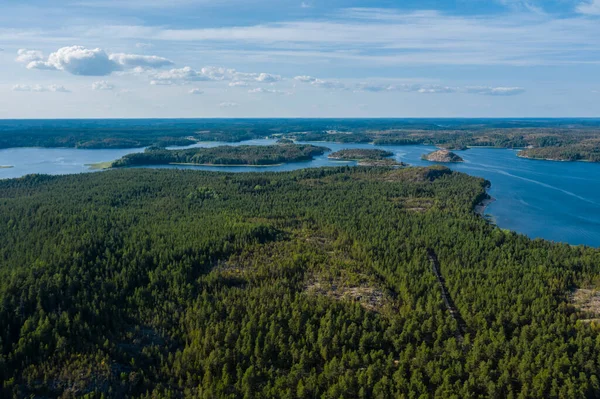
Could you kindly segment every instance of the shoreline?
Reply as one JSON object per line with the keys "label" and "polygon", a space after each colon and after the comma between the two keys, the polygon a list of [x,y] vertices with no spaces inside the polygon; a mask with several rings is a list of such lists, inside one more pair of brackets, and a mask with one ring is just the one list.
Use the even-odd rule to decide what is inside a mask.
{"label": "shoreline", "polygon": [[542,161],[563,162],[579,162],[592,163],[596,163],[593,161],[588,160],[584,159],[574,160],[563,159],[543,158],[539,158],[522,155],[520,151],[515,155],[520,158],[537,161]]}
{"label": "shoreline", "polygon": [[0,169],[7,169],[14,168],[14,166],[12,165],[0,165]]}
{"label": "shoreline", "polygon": [[485,218],[485,211],[487,207],[491,204],[497,200],[494,197],[488,196],[489,197],[483,200],[479,203],[475,205],[474,210],[475,213]]}
{"label": "shoreline", "polygon": [[[170,163],[167,165],[171,165],[194,166],[199,166],[222,167],[267,167],[280,166],[285,165],[285,163],[271,164],[261,165],[239,164],[207,164],[187,163]],[[147,167],[151,167],[153,165],[147,165]]]}

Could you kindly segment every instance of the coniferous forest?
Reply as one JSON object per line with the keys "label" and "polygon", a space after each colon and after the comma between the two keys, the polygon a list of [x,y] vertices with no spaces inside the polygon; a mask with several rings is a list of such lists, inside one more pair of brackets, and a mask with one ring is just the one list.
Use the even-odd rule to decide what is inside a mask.
{"label": "coniferous forest", "polygon": [[403,169],[346,167],[277,173],[234,174],[175,170],[120,169],[101,173],[63,176],[34,175],[0,182],[0,396],[4,398],[38,397],[231,398],[587,398],[600,397],[600,328],[591,315],[572,305],[571,293],[577,288],[598,289],[600,250],[536,240],[495,227],[472,210],[485,196],[488,182],[441,167]]}

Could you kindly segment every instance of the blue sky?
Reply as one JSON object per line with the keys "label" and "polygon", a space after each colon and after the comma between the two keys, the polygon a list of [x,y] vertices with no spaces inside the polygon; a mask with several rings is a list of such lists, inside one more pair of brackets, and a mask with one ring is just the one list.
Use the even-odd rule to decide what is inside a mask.
{"label": "blue sky", "polygon": [[278,0],[65,0],[3,0],[0,24],[0,118],[139,117],[523,117],[600,116],[600,0],[500,0],[408,1]]}

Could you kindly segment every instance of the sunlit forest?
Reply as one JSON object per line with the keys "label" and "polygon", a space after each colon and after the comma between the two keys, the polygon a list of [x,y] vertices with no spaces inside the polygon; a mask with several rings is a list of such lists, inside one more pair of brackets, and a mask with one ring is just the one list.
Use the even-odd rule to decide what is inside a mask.
{"label": "sunlit forest", "polygon": [[220,165],[273,165],[282,163],[312,160],[314,156],[321,155],[330,149],[311,145],[282,144],[263,146],[242,145],[238,146],[222,146],[207,148],[194,148],[175,150],[170,150],[158,147],[149,147],[142,153],[129,154],[120,159],[113,162],[111,167],[123,167],[145,165],[155,165],[177,163]]}
{"label": "sunlit forest", "polygon": [[404,169],[344,167],[277,173],[232,174],[177,170],[123,169],[91,174],[60,176],[33,175],[0,182],[0,396],[4,398],[40,397],[222,398],[600,398],[600,340],[597,316],[572,304],[574,289],[596,290],[599,284],[600,250],[536,240],[495,227],[472,210],[486,197],[487,181],[440,167]]}

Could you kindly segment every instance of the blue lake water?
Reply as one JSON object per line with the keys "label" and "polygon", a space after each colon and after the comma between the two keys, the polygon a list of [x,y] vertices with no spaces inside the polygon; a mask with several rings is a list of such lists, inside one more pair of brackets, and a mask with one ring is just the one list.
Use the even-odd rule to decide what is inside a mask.
{"label": "blue lake water", "polygon": [[[448,164],[452,169],[488,179],[493,183],[489,193],[497,200],[486,209],[486,213],[491,214],[498,226],[536,237],[573,244],[582,244],[600,247],[600,163],[536,161],[518,158],[515,150],[501,149],[473,148],[468,150],[456,152],[466,161],[460,164]],[[90,172],[88,164],[115,160],[128,153],[140,151],[144,149],[97,150],[30,148],[0,149],[0,165],[13,165],[12,169],[0,169],[0,179],[18,177],[32,173],[65,174]],[[267,167],[222,167],[200,166],[163,166],[167,168],[174,168],[237,172],[270,171],[286,171],[310,167],[335,166],[356,163],[329,160],[326,154],[310,161]],[[427,146],[375,146],[368,144],[310,143],[328,147],[334,151],[345,148],[380,148],[393,152],[395,158],[413,165],[432,165],[420,159],[422,155],[436,148]],[[274,143],[274,140],[252,140],[238,144],[266,145]],[[200,147],[218,146],[226,143],[211,142],[194,145]]]}

